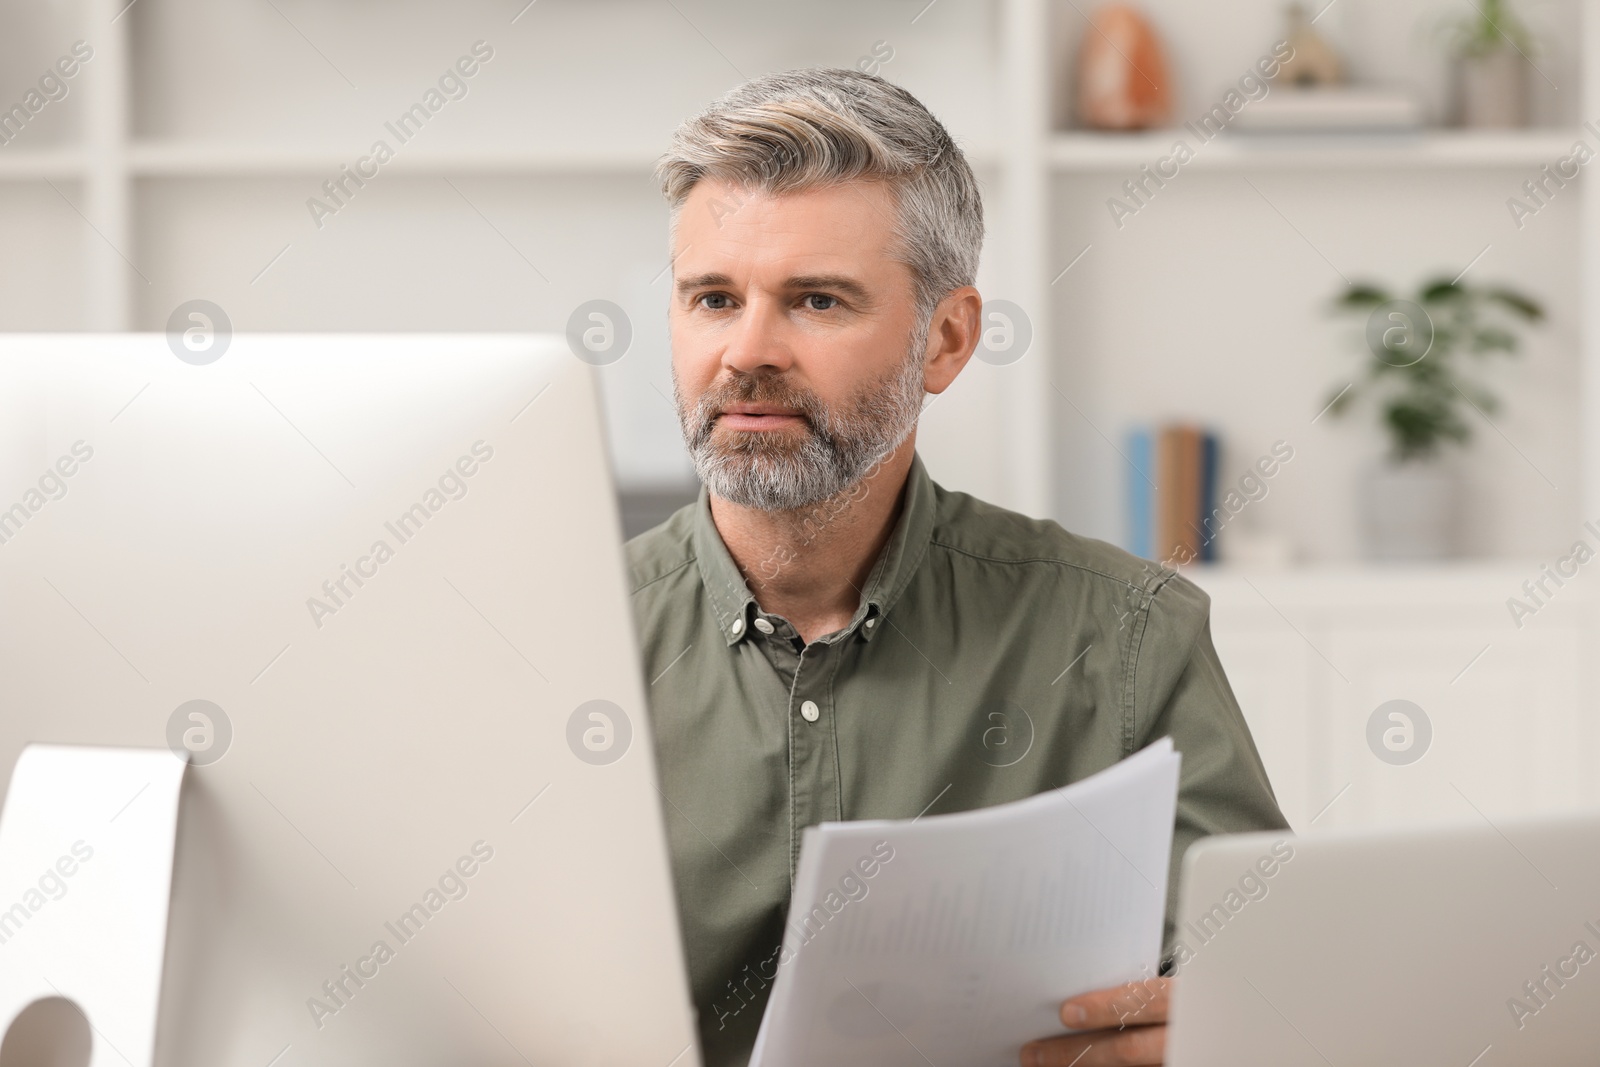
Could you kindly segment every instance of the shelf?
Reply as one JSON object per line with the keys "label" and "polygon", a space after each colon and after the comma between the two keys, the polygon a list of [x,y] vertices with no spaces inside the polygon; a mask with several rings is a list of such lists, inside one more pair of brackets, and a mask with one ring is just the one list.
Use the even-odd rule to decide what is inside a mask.
{"label": "shelf", "polygon": [[1212,142],[1201,142],[1196,134],[1182,127],[1125,134],[1074,132],[1052,135],[1046,152],[1050,167],[1058,173],[1136,170],[1166,157],[1181,137],[1195,152],[1183,169],[1236,170],[1267,168],[1298,169],[1368,169],[1457,167],[1502,168],[1536,167],[1566,157],[1576,139],[1595,140],[1581,131],[1541,130],[1502,132],[1474,132],[1441,130],[1388,134],[1329,134],[1307,135],[1226,133]]}
{"label": "shelf", "polygon": [[[352,166],[368,153],[364,149],[194,142],[139,141],[130,146],[129,164],[134,175],[165,177],[247,177],[267,175],[333,175],[343,166]],[[382,166],[382,172],[433,175],[644,174],[652,168],[655,157],[644,153],[596,150],[549,151],[462,148],[445,150],[398,145],[392,160]]]}
{"label": "shelf", "polygon": [[[129,149],[129,166],[135,176],[160,177],[248,177],[268,175],[332,175],[345,165],[353,166],[367,152],[330,146],[313,147],[171,141],[137,141]],[[381,172],[417,175],[505,175],[509,176],[622,175],[649,175],[659,154],[647,151],[578,149],[565,151],[467,148],[447,149],[401,146],[396,147],[394,157]],[[996,166],[999,161],[997,152],[969,149],[969,159],[975,167]]]}
{"label": "shelf", "polygon": [[86,169],[86,159],[81,151],[66,149],[24,150],[12,151],[0,147],[0,181],[12,180],[77,179],[83,177]]}

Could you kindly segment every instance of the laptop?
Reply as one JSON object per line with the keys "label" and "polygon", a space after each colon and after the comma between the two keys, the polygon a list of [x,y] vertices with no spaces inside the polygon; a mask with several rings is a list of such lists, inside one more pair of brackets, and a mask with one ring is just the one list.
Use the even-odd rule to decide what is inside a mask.
{"label": "laptop", "polygon": [[1525,1064],[1559,1067],[1593,1063],[1600,1046],[1600,813],[1424,829],[1321,833],[1304,837],[1267,833],[1206,838],[1185,855],[1175,949],[1179,960],[1167,1048],[1170,1067],[1301,1067],[1432,1064],[1478,1067]]}
{"label": "laptop", "polygon": [[[614,500],[591,371],[558,336],[236,336],[202,359],[193,336],[0,336],[0,789],[27,744],[126,746],[187,756],[154,1061],[166,1067],[324,1067],[351,1065],[699,1063]],[[66,960],[38,960],[28,949],[95,895],[75,888],[112,873],[97,842],[131,820],[110,814],[83,841],[66,894],[20,913],[0,950],[0,994],[73,997]],[[93,1065],[153,1061],[94,1012]],[[0,907],[33,898],[6,884]]]}

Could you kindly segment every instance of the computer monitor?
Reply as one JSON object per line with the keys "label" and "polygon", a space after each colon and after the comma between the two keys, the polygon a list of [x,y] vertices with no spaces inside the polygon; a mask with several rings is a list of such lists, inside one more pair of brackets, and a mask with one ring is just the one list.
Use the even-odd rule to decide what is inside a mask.
{"label": "computer monitor", "polygon": [[[155,1063],[172,1067],[564,1063],[682,1066],[699,1062],[614,502],[590,368],[554,336],[202,336],[0,336],[0,788],[27,742],[179,748],[192,754],[183,796]],[[76,897],[69,892],[34,921],[69,921]]]}

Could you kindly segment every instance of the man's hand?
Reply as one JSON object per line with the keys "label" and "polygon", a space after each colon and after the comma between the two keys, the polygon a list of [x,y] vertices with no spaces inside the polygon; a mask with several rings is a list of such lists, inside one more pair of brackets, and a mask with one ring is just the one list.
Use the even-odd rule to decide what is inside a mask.
{"label": "man's hand", "polygon": [[1063,1025],[1077,1033],[1031,1042],[1022,1048],[1020,1058],[1021,1067],[1128,1067],[1132,1065],[1162,1065],[1164,1058],[1167,1031],[1166,1024],[1172,978],[1150,978],[1122,986],[1086,993],[1063,1002],[1060,1013]]}

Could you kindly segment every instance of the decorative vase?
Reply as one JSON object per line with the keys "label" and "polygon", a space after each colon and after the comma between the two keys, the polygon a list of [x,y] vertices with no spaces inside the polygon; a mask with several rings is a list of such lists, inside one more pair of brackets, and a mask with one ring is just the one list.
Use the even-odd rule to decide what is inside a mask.
{"label": "decorative vase", "polygon": [[1149,22],[1133,6],[1113,3],[1096,9],[1083,36],[1078,55],[1075,99],[1078,118],[1084,126],[1095,129],[1122,130],[1147,128],[1165,123],[1171,109],[1170,77],[1161,44]]}
{"label": "decorative vase", "polygon": [[1513,48],[1504,45],[1480,55],[1464,55],[1457,58],[1458,108],[1461,125],[1468,128],[1491,129],[1519,128],[1528,124],[1527,59]]}
{"label": "decorative vase", "polygon": [[1286,7],[1286,25],[1285,40],[1291,48],[1290,57],[1282,63],[1273,81],[1302,89],[1308,89],[1342,84],[1344,80],[1343,65],[1336,51],[1314,28],[1303,4],[1293,3]]}
{"label": "decorative vase", "polygon": [[1363,484],[1362,521],[1367,556],[1375,560],[1435,560],[1454,555],[1458,480],[1454,472],[1438,462],[1415,462],[1382,464],[1368,471]]}

